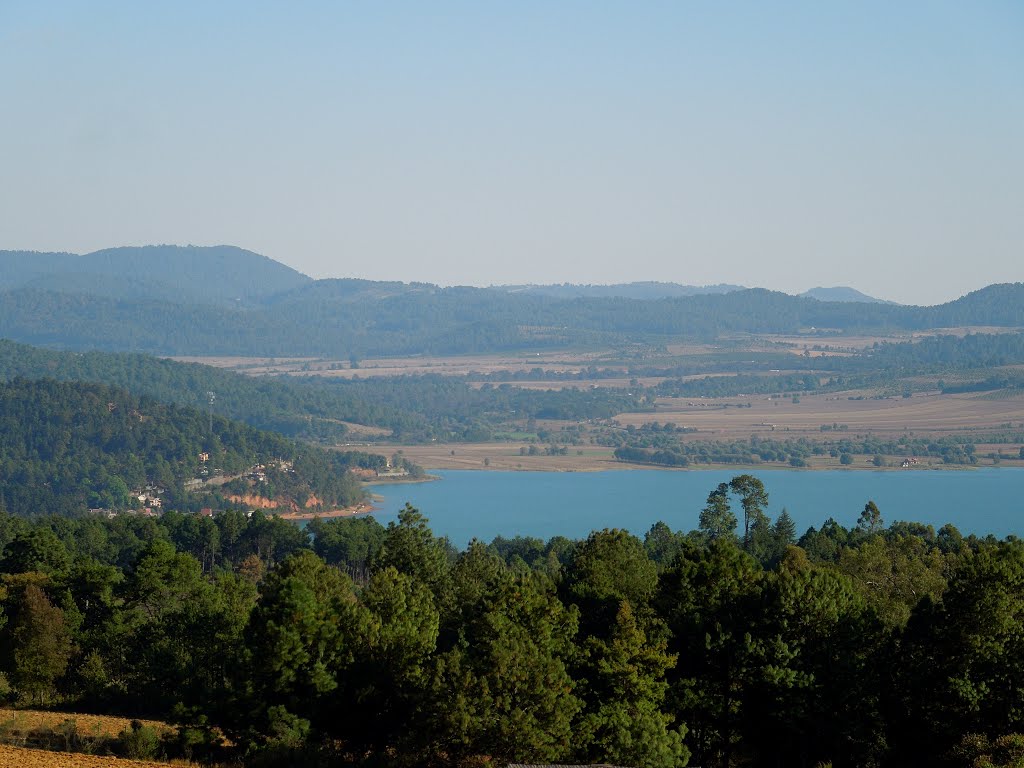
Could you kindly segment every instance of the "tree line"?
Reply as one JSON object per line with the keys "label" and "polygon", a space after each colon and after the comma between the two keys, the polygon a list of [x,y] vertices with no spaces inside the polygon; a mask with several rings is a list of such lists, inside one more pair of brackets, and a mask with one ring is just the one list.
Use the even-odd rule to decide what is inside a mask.
{"label": "tree line", "polygon": [[741,475],[711,490],[696,531],[675,532],[659,522],[641,539],[621,530],[596,531],[583,540],[514,538],[456,548],[433,534],[425,517],[408,505],[386,529],[370,518],[317,521],[305,530],[262,515],[116,520],[19,519],[0,514],[0,664],[7,698],[170,719],[188,730],[194,756],[243,760],[252,765],[472,765],[481,761],[608,763],[639,766],[792,766],[1008,765],[1023,737],[1024,545],[1015,539],[964,537],[954,528],[883,522],[881,509],[869,501],[853,530],[830,521],[797,539],[789,515],[767,518],[767,491],[756,477]]}
{"label": "tree line", "polygon": [[624,298],[556,298],[467,287],[442,288],[424,284],[388,284],[349,280],[323,280],[259,300],[249,307],[202,306],[135,297],[130,290],[114,298],[81,283],[62,290],[44,290],[30,286],[5,291],[0,306],[0,334],[25,343],[114,351],[126,350],[165,354],[345,356],[349,355],[464,354],[641,341],[653,344],[671,338],[710,340],[727,333],[798,333],[810,327],[855,332],[983,325],[1024,327],[1024,283],[992,285],[941,306],[925,307],[819,301],[758,289],[648,301]]}
{"label": "tree line", "polygon": [[0,379],[48,379],[105,384],[168,404],[207,410],[209,392],[214,394],[213,414],[247,423],[256,428],[310,441],[336,443],[348,439],[347,421],[391,430],[390,438],[414,443],[435,440],[476,442],[488,440],[510,420],[535,418],[581,420],[600,418],[647,407],[642,394],[615,388],[534,391],[508,386],[473,387],[466,378],[435,375],[404,376],[350,380],[338,377],[249,376],[194,363],[184,363],[138,354],[101,352],[58,352],[0,340]]}
{"label": "tree line", "polygon": [[[1024,432],[1017,428],[1003,430],[1001,434],[929,437],[903,436],[895,439],[866,435],[853,435],[836,439],[774,438],[752,435],[749,439],[719,440],[684,438],[685,429],[666,429],[653,422],[633,430],[602,430],[596,438],[600,444],[614,446],[614,457],[620,461],[676,467],[704,464],[727,464],[746,465],[775,462],[803,468],[811,458],[828,456],[839,460],[840,465],[853,465],[855,455],[893,459],[904,457],[932,459],[945,465],[975,465],[978,461],[975,440],[982,442],[1024,442]],[[821,426],[822,434],[845,433],[844,425],[826,425]],[[1016,453],[1007,458],[1017,458]]]}

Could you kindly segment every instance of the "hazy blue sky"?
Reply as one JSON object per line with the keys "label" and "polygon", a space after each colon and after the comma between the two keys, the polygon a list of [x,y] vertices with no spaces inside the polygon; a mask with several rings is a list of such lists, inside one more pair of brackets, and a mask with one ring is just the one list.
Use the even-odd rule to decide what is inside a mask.
{"label": "hazy blue sky", "polygon": [[236,244],[266,254],[316,277],[351,276],[466,284],[660,280],[699,284],[731,282],[796,292],[815,285],[847,284],[898,302],[937,303],[993,282],[1024,281],[1024,1],[940,2],[476,2],[81,2],[0,0],[0,248],[85,251],[113,245],[157,243]]}

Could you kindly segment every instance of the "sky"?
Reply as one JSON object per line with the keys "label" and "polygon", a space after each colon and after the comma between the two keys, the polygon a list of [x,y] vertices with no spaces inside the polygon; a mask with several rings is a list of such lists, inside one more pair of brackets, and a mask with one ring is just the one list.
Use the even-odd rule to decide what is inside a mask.
{"label": "sky", "polygon": [[815,286],[849,285],[881,298],[916,304],[938,304],[991,283],[1024,281],[1024,2],[1007,1],[651,2],[259,2],[0,0],[0,249],[85,252],[121,244],[231,244],[257,251],[315,277],[355,277],[468,285],[659,280],[701,285],[725,282],[795,292]]}

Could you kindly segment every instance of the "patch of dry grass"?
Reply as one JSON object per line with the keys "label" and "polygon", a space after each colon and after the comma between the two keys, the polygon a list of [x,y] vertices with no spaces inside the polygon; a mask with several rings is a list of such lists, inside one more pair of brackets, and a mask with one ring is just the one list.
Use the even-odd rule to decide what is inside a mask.
{"label": "patch of dry grass", "polygon": [[[0,744],[0,766],[8,766],[20,768],[167,768],[169,763],[133,760],[107,756],[99,756],[48,751]],[[178,761],[176,765],[190,765]]]}
{"label": "patch of dry grass", "polygon": [[[74,721],[79,733],[116,738],[122,731],[130,729],[132,718],[74,713],[68,713],[33,710],[18,710],[0,707],[0,724],[10,731],[23,732],[42,730],[57,730],[66,721]],[[174,730],[171,726],[163,722],[148,720],[139,720],[143,725],[152,727],[159,733],[170,732]]]}

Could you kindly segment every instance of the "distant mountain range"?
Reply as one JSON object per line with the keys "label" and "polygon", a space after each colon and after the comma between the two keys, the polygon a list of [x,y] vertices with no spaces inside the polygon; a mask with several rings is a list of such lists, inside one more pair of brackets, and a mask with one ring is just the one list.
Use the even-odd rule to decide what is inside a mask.
{"label": "distant mountain range", "polygon": [[313,282],[312,278],[267,257],[237,247],[224,245],[208,247],[156,245],[105,249],[83,255],[24,251],[0,251],[0,290],[24,289],[89,295],[131,300],[153,300],[192,304],[250,305],[259,302],[273,294],[297,288]]}
{"label": "distant mountain range", "polygon": [[[642,281],[638,282],[602,285],[562,283],[564,284],[540,285],[532,284],[491,286],[491,289],[508,293],[520,293],[557,298],[627,298],[643,300],[722,294],[746,290],[744,286],[729,284],[719,284],[704,286],[685,285],[672,282]],[[835,302],[895,303],[875,298],[849,287],[816,287],[798,295],[802,297]]]}
{"label": "distant mountain range", "polygon": [[829,302],[853,302],[893,304],[897,303],[870,296],[850,287],[841,286],[837,287],[816,287],[802,293],[798,296]]}
{"label": "distant mountain range", "polygon": [[560,286],[440,287],[432,284],[340,279],[315,280],[261,255],[230,246],[200,247],[151,246],[111,249],[84,255],[0,251],[0,337],[51,348],[146,352],[170,355],[194,354],[333,357],[500,352],[525,349],[664,342],[673,338],[712,340],[725,333],[798,333],[821,328],[844,332],[907,330],[964,325],[1024,327],[1024,283],[994,285],[943,305],[922,308],[880,302],[849,288],[814,289],[803,296],[737,286],[696,287],[653,282],[608,286]]}
{"label": "distant mountain range", "polygon": [[491,289],[508,293],[521,293],[558,298],[628,298],[644,300],[691,296],[705,294],[721,294],[745,289],[743,286],[727,284],[704,286],[683,285],[675,283],[652,281],[642,281],[622,284],[598,285],[565,283],[561,284],[541,285],[532,284],[491,286]]}

